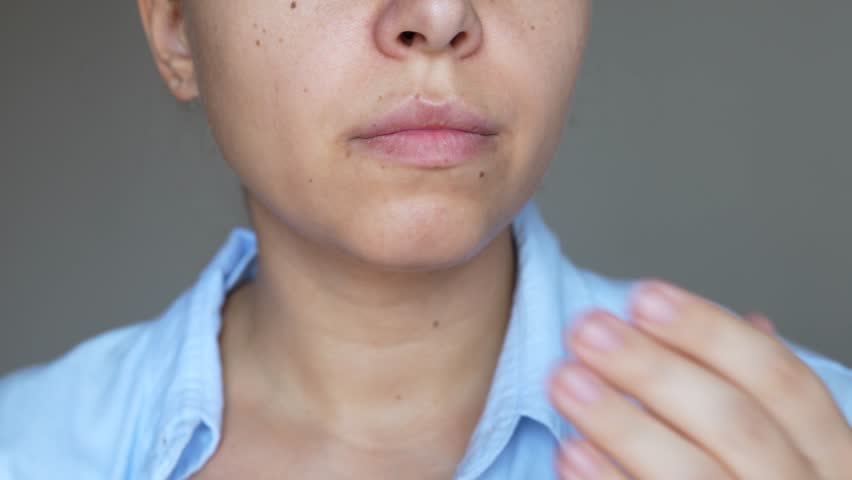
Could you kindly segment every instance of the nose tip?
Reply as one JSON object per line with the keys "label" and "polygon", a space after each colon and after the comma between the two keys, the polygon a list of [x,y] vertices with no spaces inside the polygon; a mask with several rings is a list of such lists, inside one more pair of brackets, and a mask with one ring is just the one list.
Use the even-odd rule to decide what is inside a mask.
{"label": "nose tip", "polygon": [[418,53],[431,55],[448,54],[458,58],[466,57],[478,49],[481,42],[482,28],[479,16],[469,0],[395,0],[388,5],[377,24],[376,33],[378,46],[385,54],[397,58],[402,58]]}

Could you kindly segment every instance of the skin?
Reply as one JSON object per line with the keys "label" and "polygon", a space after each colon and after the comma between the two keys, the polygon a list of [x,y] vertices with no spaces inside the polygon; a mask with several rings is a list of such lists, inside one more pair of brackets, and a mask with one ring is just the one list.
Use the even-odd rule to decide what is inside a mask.
{"label": "skin", "polygon": [[[510,313],[515,271],[510,222],[535,190],[553,155],[565,120],[586,37],[589,3],[583,0],[305,0],[138,0],[142,21],[158,69],[173,95],[181,101],[200,100],[223,156],[242,181],[259,247],[259,278],[233,290],[222,307],[221,346],[225,392],[223,435],[217,451],[196,478],[393,478],[401,472],[417,472],[418,478],[451,478],[484,405]],[[563,478],[790,478],[834,479],[851,470],[852,435],[821,383],[773,338],[766,318],[744,323],[681,290],[677,320],[665,328],[650,328],[646,322],[616,322],[608,312],[596,312],[605,319],[580,318],[579,325],[603,321],[620,333],[624,347],[604,355],[584,347],[573,332],[567,340],[579,359],[556,369],[550,390],[554,406],[588,436],[585,442],[569,441],[589,458],[559,453],[555,467]],[[464,101],[500,125],[494,148],[476,162],[456,168],[425,171],[380,162],[351,149],[352,131],[414,95],[427,102]],[[587,404],[573,402],[563,381],[569,372],[582,372],[596,381],[601,400]],[[706,419],[735,418],[731,428],[712,430]],[[624,402],[620,391],[642,399],[647,411]],[[597,475],[579,475],[580,465],[597,465]],[[403,31],[416,32],[413,44],[398,41]],[[684,391],[697,402],[675,402]]]}
{"label": "skin", "polygon": [[[515,261],[510,222],[535,191],[554,153],[563,127],[586,36],[589,3],[585,0],[358,0],[183,0],[139,0],[138,5],[156,65],[176,99],[201,101],[221,153],[246,188],[252,223],[259,239],[259,278],[231,293],[223,309],[222,357],[225,388],[224,437],[202,477],[281,478],[283,470],[294,478],[394,478],[401,471],[416,471],[424,478],[449,478],[462,456],[486,400],[511,309]],[[451,169],[421,170],[387,164],[351,148],[352,131],[414,96],[433,103],[464,101],[500,126],[493,148],[475,162]],[[417,33],[410,46],[400,41],[401,32]]]}
{"label": "skin", "polygon": [[[598,308],[583,313],[565,338],[568,348],[575,352],[578,360],[557,366],[551,381],[550,397],[557,409],[583,433],[583,438],[564,442],[555,466],[565,480],[680,479],[730,479],[831,480],[849,478],[852,473],[852,430],[825,384],[791,351],[781,342],[768,318],[751,314],[745,322],[705,299],[661,280],[646,280],[631,295],[628,322]],[[644,409],[629,401],[625,394],[639,401]]]}

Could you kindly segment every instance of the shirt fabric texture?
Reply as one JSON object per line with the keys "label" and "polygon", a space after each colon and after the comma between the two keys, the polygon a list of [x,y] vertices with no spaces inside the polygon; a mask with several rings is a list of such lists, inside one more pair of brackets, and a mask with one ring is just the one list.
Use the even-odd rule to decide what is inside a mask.
{"label": "shirt fabric texture", "polygon": [[[253,231],[237,226],[198,277],[196,282],[155,318],[106,332],[83,342],[55,360],[16,371],[0,379],[0,480],[83,479],[171,480],[187,479],[207,462],[219,444],[222,424],[223,388],[218,336],[221,324],[220,310],[229,291],[257,273],[256,239]],[[611,278],[575,266],[562,252],[558,239],[542,220],[535,201],[530,200],[516,217],[511,226],[517,249],[517,275],[511,315],[487,401],[454,477],[459,480],[555,479],[554,456],[560,439],[580,434],[554,410],[547,399],[546,382],[552,369],[561,359],[573,357],[563,346],[563,335],[579,312],[592,307],[605,308],[625,319],[628,296],[636,281]],[[781,338],[821,378],[843,410],[847,421],[852,423],[852,371],[840,363]]]}

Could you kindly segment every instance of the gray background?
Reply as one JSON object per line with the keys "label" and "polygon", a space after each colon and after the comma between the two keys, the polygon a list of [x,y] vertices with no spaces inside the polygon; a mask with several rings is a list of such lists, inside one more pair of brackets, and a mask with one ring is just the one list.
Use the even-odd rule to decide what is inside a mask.
{"label": "gray background", "polygon": [[[738,310],[762,310],[778,323],[784,336],[852,365],[852,219],[848,213],[852,198],[852,119],[852,53],[852,2],[823,0],[597,1],[589,50],[560,152],[538,196],[546,219],[560,235],[567,254],[580,265],[614,276],[661,275]],[[44,2],[7,0],[0,21],[0,138],[3,160],[0,176],[0,307],[0,372],[54,357],[82,340],[109,328],[155,316],[190,285],[232,227],[245,222],[237,181],[217,153],[198,107],[177,104],[160,85],[132,2],[51,2],[47,16]]]}

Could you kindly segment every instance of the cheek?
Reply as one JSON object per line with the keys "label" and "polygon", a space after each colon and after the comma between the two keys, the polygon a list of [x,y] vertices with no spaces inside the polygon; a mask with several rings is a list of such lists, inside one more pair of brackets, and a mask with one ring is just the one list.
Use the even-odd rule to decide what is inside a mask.
{"label": "cheek", "polygon": [[196,34],[192,40],[198,54],[195,58],[201,96],[211,129],[226,160],[247,183],[284,165],[294,170],[292,178],[299,177],[300,165],[287,159],[300,158],[309,153],[305,148],[319,143],[310,135],[318,134],[311,104],[316,101],[316,94],[324,90],[323,79],[328,76],[328,64],[324,76],[318,65],[309,63],[311,56],[316,56],[316,34],[309,23],[293,21],[281,22],[270,20],[276,16],[257,13],[253,17],[230,12],[226,3],[222,3],[221,10],[210,8],[217,13],[197,18]]}
{"label": "cheek", "polygon": [[582,57],[586,32],[586,13],[583,2],[570,1],[561,4],[570,4],[571,8],[558,9],[554,7],[554,2],[542,2],[540,7],[526,10],[527,16],[523,22],[514,21],[502,23],[496,22],[490,27],[492,31],[491,53],[497,76],[491,78],[500,78],[500,84],[512,86],[507,93],[516,104],[516,118],[513,122],[513,157],[525,171],[516,174],[534,177],[543,173],[555,153],[567,115],[571,96]]}
{"label": "cheek", "polygon": [[552,125],[563,117],[571,94],[579,67],[585,42],[585,16],[581,11],[569,10],[558,16],[542,16],[530,19],[522,24],[514,36],[495,36],[495,42],[503,43],[496,46],[500,51],[502,68],[511,75],[510,84],[515,86],[513,93],[525,102],[525,112],[529,117],[524,121],[542,125]]}

